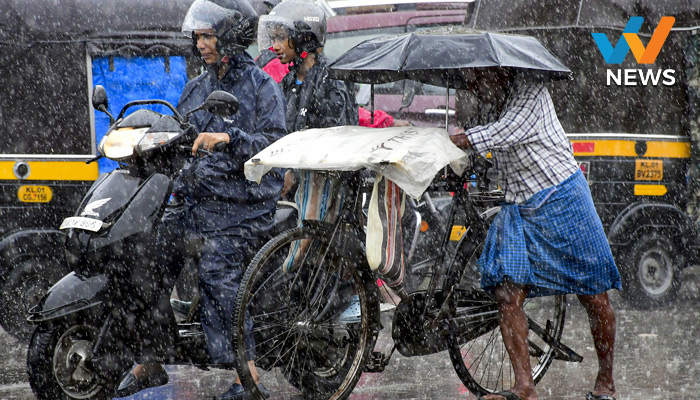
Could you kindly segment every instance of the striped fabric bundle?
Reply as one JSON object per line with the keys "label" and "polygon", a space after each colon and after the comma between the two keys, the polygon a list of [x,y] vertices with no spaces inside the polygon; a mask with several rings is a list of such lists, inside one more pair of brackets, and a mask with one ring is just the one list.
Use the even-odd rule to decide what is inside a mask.
{"label": "striped fabric bundle", "polygon": [[405,193],[393,182],[380,175],[376,175],[374,186],[370,201],[367,226],[366,245],[367,258],[371,268],[378,271],[383,280],[391,287],[397,287],[402,283],[404,276],[403,242],[401,220],[404,210]]}
{"label": "striped fabric bundle", "polygon": [[[302,226],[304,220],[320,220],[330,223],[334,223],[339,215],[345,195],[339,173],[303,170],[298,172],[299,185],[295,197],[298,210],[298,226]],[[304,256],[311,242],[307,239],[297,241],[292,244],[289,255],[283,265],[284,272],[292,271],[296,262]]]}

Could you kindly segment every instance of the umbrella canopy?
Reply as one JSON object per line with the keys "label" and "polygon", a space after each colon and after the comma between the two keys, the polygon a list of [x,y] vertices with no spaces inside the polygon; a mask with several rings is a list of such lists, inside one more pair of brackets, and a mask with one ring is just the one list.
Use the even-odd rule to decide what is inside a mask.
{"label": "umbrella canopy", "polygon": [[480,32],[458,27],[450,28],[367,40],[350,49],[329,65],[330,76],[335,79],[340,79],[363,83],[382,83],[405,79],[409,79],[435,85],[466,89],[466,82],[473,79],[473,69],[508,68],[513,69],[523,74],[535,76],[542,80],[568,78],[572,72],[536,39],[529,36]]}

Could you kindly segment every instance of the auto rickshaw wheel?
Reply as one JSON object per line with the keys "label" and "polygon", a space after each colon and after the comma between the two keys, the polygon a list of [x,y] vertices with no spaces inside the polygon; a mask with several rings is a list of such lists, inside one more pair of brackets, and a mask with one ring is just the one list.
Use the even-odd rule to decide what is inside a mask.
{"label": "auto rickshaw wheel", "polygon": [[23,342],[27,342],[34,328],[26,321],[29,309],[37,304],[44,296],[50,287],[70,271],[67,266],[59,261],[62,260],[49,250],[41,253],[24,254],[15,258],[10,264],[12,268],[0,291],[0,303],[2,307],[0,311],[0,325],[9,333]]}
{"label": "auto rickshaw wheel", "polygon": [[647,309],[661,306],[669,303],[677,297],[681,284],[681,271],[687,261],[669,238],[659,233],[647,233],[640,238],[620,264],[620,273],[622,277],[623,287],[621,294],[626,301],[632,306],[639,309]]}

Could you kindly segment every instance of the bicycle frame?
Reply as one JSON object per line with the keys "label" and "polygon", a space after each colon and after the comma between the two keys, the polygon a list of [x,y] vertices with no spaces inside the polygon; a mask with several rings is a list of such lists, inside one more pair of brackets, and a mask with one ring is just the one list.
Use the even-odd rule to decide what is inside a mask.
{"label": "bicycle frame", "polygon": [[[477,208],[480,201],[482,207],[486,204],[499,202],[503,197],[498,193],[492,193],[488,192],[490,182],[486,175],[488,161],[477,159],[472,162],[473,167],[470,173],[460,176],[447,173],[428,189],[432,191],[454,192],[453,200],[450,207],[449,216],[445,223],[447,227],[441,239],[440,246],[433,267],[430,284],[426,294],[426,301],[423,310],[423,317],[429,309],[436,309],[441,310],[433,321],[434,325],[450,299],[454,290],[454,286],[458,284],[464,272],[464,268],[453,268],[451,263],[445,263],[447,252],[447,245],[450,240],[451,231],[457,212],[464,211],[468,223],[467,230],[459,242],[456,252],[465,244],[480,243],[485,236],[488,229],[488,225]],[[336,240],[336,235],[344,230],[339,228],[344,225],[351,227],[358,240],[364,241],[364,236],[362,216],[362,194],[367,193],[361,172],[345,173],[350,176],[345,187],[350,190],[346,198],[353,200],[343,202],[338,220],[334,224],[332,240]],[[438,300],[438,285],[443,275],[447,277],[444,281],[441,293],[448,293]],[[466,187],[475,182],[477,191],[473,196]],[[469,180],[462,179],[464,175],[477,177]],[[337,243],[347,243],[347,240],[342,240]]]}

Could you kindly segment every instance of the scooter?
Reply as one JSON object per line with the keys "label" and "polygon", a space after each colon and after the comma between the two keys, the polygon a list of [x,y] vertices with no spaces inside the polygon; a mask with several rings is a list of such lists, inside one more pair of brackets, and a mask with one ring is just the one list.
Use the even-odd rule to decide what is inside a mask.
{"label": "scooter", "polygon": [[[27,369],[32,390],[38,399],[111,399],[123,377],[146,344],[139,342],[138,336],[144,329],[134,327],[134,314],[130,306],[134,293],[121,286],[118,277],[133,271],[147,271],[140,275],[148,279],[150,252],[154,246],[161,219],[170,200],[174,180],[191,154],[192,145],[198,134],[188,119],[193,112],[203,110],[225,118],[238,112],[238,100],[228,92],[214,91],[200,107],[181,115],[170,103],[160,100],[133,101],[125,105],[115,120],[107,110],[108,99],[104,88],[97,86],[92,97],[93,108],[109,115],[111,128],[99,145],[100,155],[120,162],[121,168],[98,178],[84,198],[75,216],[66,218],[60,228],[66,231],[66,260],[72,271],[55,284],[31,311],[28,321],[37,325],[31,338],[27,356]],[[191,310],[168,332],[174,332],[174,349],[166,363],[195,365],[205,369],[211,364],[205,348],[205,340],[195,303]],[[126,116],[126,111],[133,106],[165,105],[173,114],[168,116],[142,107]],[[296,215],[286,210],[278,214],[280,229],[296,224]],[[234,368],[234,365],[217,365],[218,368]]]}

